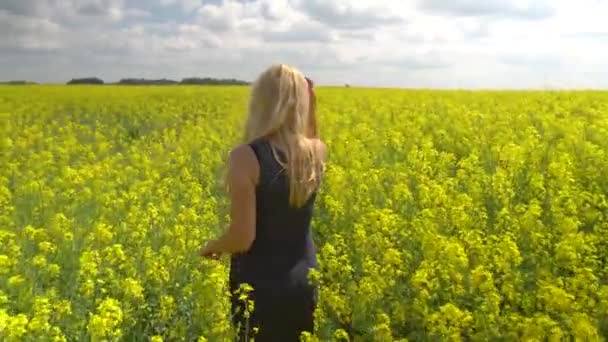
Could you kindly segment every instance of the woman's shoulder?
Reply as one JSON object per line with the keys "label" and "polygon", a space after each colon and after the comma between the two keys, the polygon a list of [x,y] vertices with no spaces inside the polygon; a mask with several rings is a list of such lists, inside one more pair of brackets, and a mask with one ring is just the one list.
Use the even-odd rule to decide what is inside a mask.
{"label": "woman's shoulder", "polygon": [[244,172],[257,176],[259,166],[257,157],[256,153],[253,148],[250,144],[239,144],[231,149],[229,153],[229,167],[234,170],[238,170]]}
{"label": "woman's shoulder", "polygon": [[229,158],[231,162],[235,162],[241,165],[254,162],[256,161],[256,154],[252,145],[253,144],[239,144],[231,149],[229,154]]}

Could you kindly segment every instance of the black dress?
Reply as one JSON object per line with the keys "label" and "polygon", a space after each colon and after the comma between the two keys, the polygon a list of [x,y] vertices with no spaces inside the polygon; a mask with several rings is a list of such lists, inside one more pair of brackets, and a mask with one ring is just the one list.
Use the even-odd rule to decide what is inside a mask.
{"label": "black dress", "polygon": [[[311,284],[308,276],[310,268],[317,268],[316,252],[312,238],[311,221],[316,194],[315,192],[302,208],[295,208],[289,205],[289,188],[286,172],[274,157],[269,142],[263,139],[259,139],[250,144],[257,157],[260,167],[260,175],[256,193],[256,237],[249,251],[231,256],[230,287],[232,295],[232,320],[235,327],[239,327],[239,341],[245,341],[253,336],[256,342],[275,341],[287,342],[298,341],[301,332],[313,332],[313,315],[317,302],[317,286]],[[248,298],[254,301],[253,311],[247,320],[244,302],[239,300],[238,287],[245,283],[254,287]],[[285,157],[277,151],[280,157]]]}

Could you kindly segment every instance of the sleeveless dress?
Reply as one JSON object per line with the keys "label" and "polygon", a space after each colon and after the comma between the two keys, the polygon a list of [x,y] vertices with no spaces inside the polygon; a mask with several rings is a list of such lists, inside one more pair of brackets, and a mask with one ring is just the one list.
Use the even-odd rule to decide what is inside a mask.
{"label": "sleeveless dress", "polygon": [[[245,253],[235,254],[231,257],[230,278],[229,282],[232,295],[232,320],[235,327],[239,328],[239,341],[246,341],[253,336],[256,342],[273,341],[289,342],[299,341],[300,333],[306,331],[312,333],[314,325],[313,315],[317,302],[318,289],[316,285],[312,285],[308,277],[310,268],[318,268],[314,243],[312,238],[311,223],[313,208],[317,193],[313,194],[302,208],[290,207],[288,179],[285,171],[275,158],[269,142],[263,139],[259,139],[249,144],[255,153],[260,167],[259,181],[256,191],[256,236],[251,248]],[[237,290],[241,284],[248,284],[254,289],[247,297],[254,301],[253,311],[248,319],[244,313],[245,305],[240,299]],[[284,161],[284,155],[277,151],[280,158]]]}

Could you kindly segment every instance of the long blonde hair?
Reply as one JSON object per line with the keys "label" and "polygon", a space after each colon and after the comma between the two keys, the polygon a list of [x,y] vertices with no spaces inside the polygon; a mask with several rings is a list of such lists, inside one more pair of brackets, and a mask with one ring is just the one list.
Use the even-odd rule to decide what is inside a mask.
{"label": "long blonde hair", "polygon": [[283,146],[287,161],[283,163],[278,156],[275,147],[271,145],[274,156],[281,165],[286,169],[289,182],[290,196],[290,205],[298,207],[304,205],[319,184],[323,167],[323,158],[320,151],[311,139],[318,138],[318,130],[316,116],[316,99],[307,78],[298,70],[290,66],[282,64],[272,66],[263,72],[253,84],[250,97],[248,117],[245,129],[245,141],[249,143],[260,138],[269,138]]}

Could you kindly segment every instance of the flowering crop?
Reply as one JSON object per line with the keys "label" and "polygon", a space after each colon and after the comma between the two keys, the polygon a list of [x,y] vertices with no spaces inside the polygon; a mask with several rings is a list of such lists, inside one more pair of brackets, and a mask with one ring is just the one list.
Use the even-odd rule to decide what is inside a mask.
{"label": "flowering crop", "polygon": [[[318,92],[321,132],[329,148],[329,161],[313,224],[321,269],[313,274],[321,287],[316,333],[308,340],[365,341],[606,340],[608,325],[608,94],[591,92],[512,92],[416,91],[320,88]],[[220,183],[228,150],[239,140],[247,102],[247,89],[236,87],[2,86],[0,94],[0,341],[228,341],[231,333],[227,287],[227,261],[204,261],[196,253],[205,240],[218,234],[228,222],[226,197]]]}

